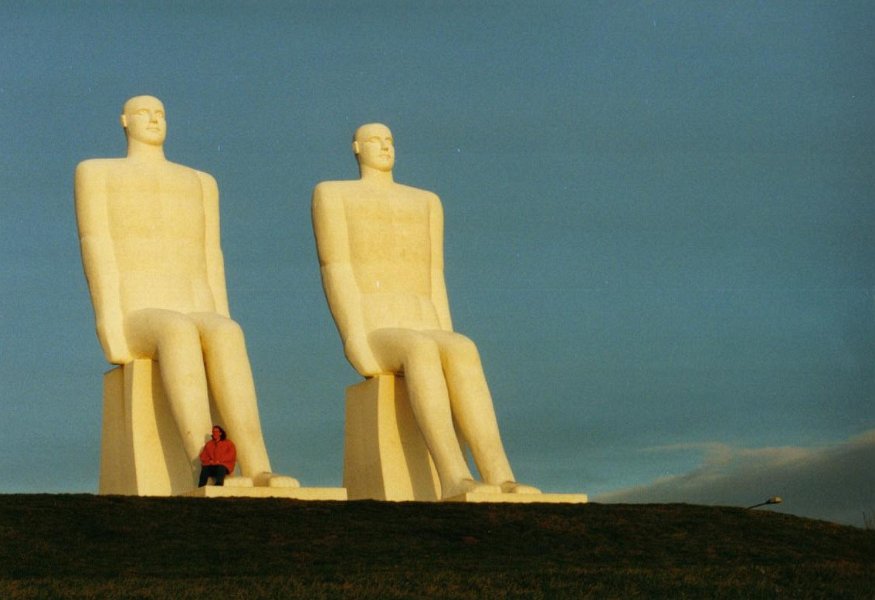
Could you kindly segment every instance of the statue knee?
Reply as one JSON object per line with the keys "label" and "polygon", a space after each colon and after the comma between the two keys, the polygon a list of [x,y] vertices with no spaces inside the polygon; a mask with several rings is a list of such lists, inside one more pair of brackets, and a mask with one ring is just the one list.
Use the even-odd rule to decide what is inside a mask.
{"label": "statue knee", "polygon": [[416,369],[440,368],[441,360],[439,348],[436,342],[426,337],[422,337],[412,342],[408,348],[406,353],[407,357],[406,364],[408,368],[412,367]]}
{"label": "statue knee", "polygon": [[196,325],[191,321],[185,317],[180,315],[179,317],[165,321],[162,325],[162,330],[159,334],[161,345],[168,345],[174,347],[183,347],[190,346],[200,348],[200,336]]}
{"label": "statue knee", "polygon": [[475,343],[469,338],[460,334],[455,334],[452,339],[445,347],[445,351],[456,360],[462,360],[466,362],[475,361],[479,362],[479,352]]}
{"label": "statue knee", "polygon": [[218,351],[227,350],[235,351],[245,347],[244,334],[241,326],[236,322],[229,318],[218,318],[211,319],[201,324],[203,336],[205,341],[205,349],[209,349]]}
{"label": "statue knee", "polygon": [[217,321],[211,328],[211,333],[216,336],[222,339],[243,341],[244,337],[243,329],[236,321],[229,319],[222,319],[221,321]]}

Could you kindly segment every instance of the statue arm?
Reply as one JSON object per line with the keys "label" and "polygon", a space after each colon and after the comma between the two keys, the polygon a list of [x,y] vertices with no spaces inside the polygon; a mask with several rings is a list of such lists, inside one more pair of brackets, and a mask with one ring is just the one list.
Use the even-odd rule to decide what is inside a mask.
{"label": "statue arm", "polygon": [[351,260],[346,217],[342,199],[334,196],[321,184],[314,190],[312,202],[312,217],[324,292],[332,315],[342,340],[346,357],[357,372],[366,377],[378,374],[382,371],[370,347],[361,307],[361,295],[356,282]]}
{"label": "statue arm", "polygon": [[217,313],[226,317],[230,316],[229,304],[225,277],[223,253],[221,249],[220,238],[219,193],[215,179],[209,174],[198,172],[201,183],[205,220],[205,253],[208,281]]}
{"label": "statue arm", "polygon": [[74,187],[75,205],[83,266],[93,303],[97,334],[107,360],[114,364],[124,364],[133,359],[124,334],[124,319],[121,304],[119,275],[110,228],[108,212],[108,197],[105,178],[100,168],[88,161],[78,164],[75,174]]}
{"label": "statue arm", "polygon": [[444,225],[443,212],[440,199],[432,193],[429,204],[429,220],[431,244],[431,297],[441,328],[446,331],[453,331],[450,312],[444,272],[444,255],[443,251]]}

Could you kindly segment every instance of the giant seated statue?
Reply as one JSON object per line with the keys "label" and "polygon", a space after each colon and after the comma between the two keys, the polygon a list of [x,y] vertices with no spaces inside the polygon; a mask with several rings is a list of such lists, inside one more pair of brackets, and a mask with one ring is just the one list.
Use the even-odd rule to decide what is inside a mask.
{"label": "giant seated statue", "polygon": [[241,478],[226,480],[226,485],[298,487],[296,479],[273,474],[260,425],[254,382],[241,327],[230,318],[220,240],[217,182],[210,175],[166,160],[163,148],[166,132],[164,105],[156,97],[138,96],[126,101],[121,118],[128,144],[126,158],[86,160],[78,165],[75,176],[75,203],[83,264],[95,313],[97,334],[108,362],[121,366],[105,376],[103,448],[100,493],[166,495],[185,492],[194,488],[199,454],[213,423],[222,423],[237,446]]}
{"label": "giant seated statue", "polygon": [[[367,124],[357,129],[352,146],[362,174],[360,180],[319,182],[313,193],[312,216],[325,296],[343,343],[345,355],[357,372],[370,380],[348,389],[344,483],[350,498],[369,497],[401,500],[428,499],[432,464],[438,481],[433,494],[444,500],[472,494],[539,494],[539,490],[516,481],[502,444],[492,400],[477,349],[473,341],[453,330],[444,277],[442,205],[438,197],[430,192],[396,183],[393,179],[395,152],[391,131],[383,124]],[[395,468],[406,469],[404,487],[396,494],[388,482],[373,482],[376,476],[391,478]],[[469,447],[481,479],[475,479],[464,456],[463,446]],[[366,410],[359,406],[369,394],[374,407]],[[403,386],[403,403],[392,389]],[[411,490],[423,489],[422,496]]]}

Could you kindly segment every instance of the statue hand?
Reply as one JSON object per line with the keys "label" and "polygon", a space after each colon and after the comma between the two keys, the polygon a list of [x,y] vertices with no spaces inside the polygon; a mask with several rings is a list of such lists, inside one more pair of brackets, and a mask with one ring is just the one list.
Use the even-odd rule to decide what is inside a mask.
{"label": "statue hand", "polygon": [[135,359],[129,348],[127,341],[121,332],[104,327],[103,321],[98,321],[97,326],[98,337],[104,352],[104,354],[108,362],[112,364],[123,365]]}
{"label": "statue hand", "polygon": [[344,350],[346,357],[356,371],[363,376],[370,377],[379,374],[383,372],[374,356],[366,337],[367,336],[351,336],[345,341]]}
{"label": "statue hand", "polygon": [[131,354],[126,345],[122,348],[117,348],[111,347],[105,349],[105,357],[110,364],[122,365],[126,364],[134,360],[134,356]]}

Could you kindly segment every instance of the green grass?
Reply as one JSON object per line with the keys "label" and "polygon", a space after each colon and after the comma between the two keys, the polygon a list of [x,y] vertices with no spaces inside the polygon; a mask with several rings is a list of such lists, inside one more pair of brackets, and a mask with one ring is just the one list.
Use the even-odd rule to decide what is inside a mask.
{"label": "green grass", "polygon": [[100,497],[87,495],[0,495],[0,598],[13,600],[41,598],[219,598],[225,599],[284,598],[477,598],[875,598],[875,532],[764,511],[684,505],[589,505],[435,504],[359,502],[303,502],[283,500]]}

